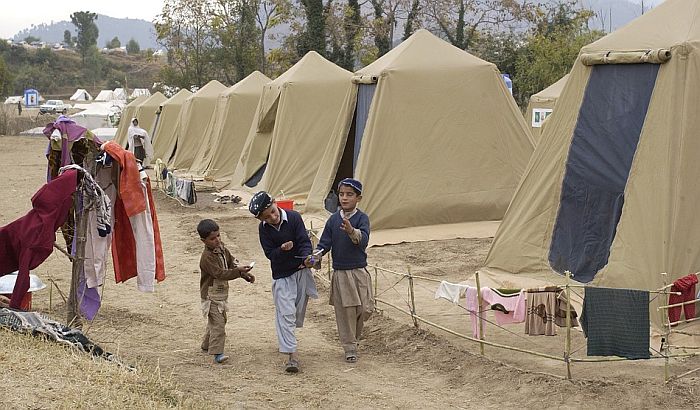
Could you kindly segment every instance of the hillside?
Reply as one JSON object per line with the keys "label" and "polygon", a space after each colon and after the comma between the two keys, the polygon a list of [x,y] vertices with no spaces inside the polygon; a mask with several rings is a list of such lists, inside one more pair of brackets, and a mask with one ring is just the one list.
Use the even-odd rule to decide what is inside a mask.
{"label": "hillside", "polygon": [[[104,47],[106,42],[117,36],[124,46],[132,38],[136,40],[142,49],[157,49],[162,48],[157,44],[153,23],[144,20],[124,18],[115,18],[99,14],[96,23],[99,30],[98,47]],[[70,21],[70,13],[67,13],[65,21],[54,22],[49,24],[44,23],[22,30],[11,38],[15,41],[20,41],[29,36],[36,37],[45,42],[56,43],[62,42],[64,38],[64,31],[69,30],[74,37],[77,33],[75,26]]]}
{"label": "hillside", "polygon": [[20,95],[25,88],[36,88],[44,98],[58,98],[67,99],[78,88],[84,88],[94,96],[102,89],[113,89],[118,87],[135,88],[151,88],[163,64],[160,60],[154,59],[146,52],[135,55],[113,54],[101,54],[98,75],[95,75],[94,68],[83,65],[80,55],[73,50],[28,49],[18,46],[10,46],[0,41],[0,55],[6,64],[12,81],[6,91],[7,95]]}

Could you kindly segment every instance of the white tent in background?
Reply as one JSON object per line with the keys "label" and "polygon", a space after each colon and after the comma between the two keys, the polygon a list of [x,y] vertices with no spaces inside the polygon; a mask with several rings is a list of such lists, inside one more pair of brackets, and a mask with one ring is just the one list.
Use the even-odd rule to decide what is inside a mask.
{"label": "white tent in background", "polygon": [[118,98],[117,98],[112,90],[101,90],[97,96],[94,100],[95,101],[109,101],[118,100]]}
{"label": "white tent in background", "polygon": [[90,101],[93,99],[91,95],[84,89],[77,89],[76,91],[70,98],[71,101]]}
{"label": "white tent in background", "polygon": [[130,97],[131,98],[136,98],[142,96],[150,97],[151,95],[150,91],[148,89],[142,88],[137,88],[135,89],[134,89]]}
{"label": "white tent in background", "polygon": [[76,123],[88,129],[99,128],[108,128],[113,127],[113,123],[114,119],[121,109],[118,105],[113,105],[109,102],[98,102],[87,105],[80,104],[78,108],[83,108],[85,110],[70,116]]}
{"label": "white tent in background", "polygon": [[125,89],[123,88],[115,88],[113,92],[115,98],[113,99],[122,100],[127,100],[127,95],[128,95]]}
{"label": "white tent in background", "polygon": [[16,104],[23,101],[23,96],[10,96],[5,100],[4,104]]}
{"label": "white tent in background", "polygon": [[92,133],[100,139],[100,140],[105,141],[113,140],[115,137],[117,129],[118,128],[99,128],[91,129]]}

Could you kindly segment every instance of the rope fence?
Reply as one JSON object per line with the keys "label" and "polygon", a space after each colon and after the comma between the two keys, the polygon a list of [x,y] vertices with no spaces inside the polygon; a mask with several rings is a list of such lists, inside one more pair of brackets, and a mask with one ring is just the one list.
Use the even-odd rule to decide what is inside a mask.
{"label": "rope fence", "polygon": [[[408,266],[405,273],[369,264],[367,268],[374,272],[373,276],[375,301],[411,318],[414,327],[419,330],[421,324],[435,328],[463,340],[478,344],[480,354],[485,356],[485,346],[516,352],[565,363],[566,367],[566,377],[551,375],[558,378],[573,379],[571,363],[596,363],[629,361],[634,359],[616,356],[606,357],[575,357],[574,355],[585,347],[586,342],[579,346],[572,346],[571,294],[575,294],[581,297],[579,290],[590,286],[570,283],[570,273],[566,271],[567,279],[565,285],[559,286],[566,295],[566,308],[564,343],[562,355],[557,355],[526,348],[513,346],[488,340],[484,336],[484,322],[520,339],[540,348],[544,347],[532,339],[520,335],[488,319],[483,308],[479,271],[474,276],[477,291],[478,309],[473,312],[466,307],[457,304],[465,312],[457,314],[418,314],[416,289],[428,292],[435,292],[419,282],[430,283],[441,283],[443,280],[413,274]],[[664,323],[665,332],[660,351],[653,349],[649,359],[664,359],[664,379],[665,383],[685,377],[700,371],[700,367],[671,377],[669,373],[670,359],[690,358],[700,356],[700,352],[673,353],[670,349],[700,350],[700,346],[691,346],[668,343],[669,338],[672,333],[694,336],[700,335],[700,333],[672,329],[675,324],[692,322],[700,319],[696,318],[670,323]],[[468,313],[474,314],[478,323],[478,337],[471,336],[434,322],[426,317],[442,317],[459,315],[463,316]],[[675,294],[680,292],[671,291],[665,283],[663,288],[648,292],[657,296]],[[389,291],[394,291],[400,298],[402,306],[381,296],[388,296]],[[661,306],[656,310],[662,310],[696,302],[697,300]],[[405,282],[407,290],[405,295],[396,288]],[[380,287],[380,277],[387,285]],[[331,267],[329,260],[328,271],[330,280]]]}

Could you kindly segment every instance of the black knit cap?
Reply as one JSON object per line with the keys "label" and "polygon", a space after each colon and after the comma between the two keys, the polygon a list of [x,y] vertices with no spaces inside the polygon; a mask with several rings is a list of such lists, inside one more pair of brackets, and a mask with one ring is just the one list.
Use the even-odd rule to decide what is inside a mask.
{"label": "black knit cap", "polygon": [[249,211],[257,218],[263,211],[271,206],[273,201],[271,196],[265,191],[260,191],[253,195],[249,203]]}

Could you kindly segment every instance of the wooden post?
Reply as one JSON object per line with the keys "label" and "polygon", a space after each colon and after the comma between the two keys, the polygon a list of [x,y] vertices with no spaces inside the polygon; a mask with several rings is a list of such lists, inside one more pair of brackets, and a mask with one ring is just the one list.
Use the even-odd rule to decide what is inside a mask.
{"label": "wooden post", "polygon": [[49,312],[52,312],[52,301],[53,285],[54,287],[53,282],[50,282],[49,289]]}
{"label": "wooden post", "polygon": [[478,308],[477,309],[477,317],[479,333],[480,347],[480,351],[481,355],[484,355],[484,343],[482,342],[484,339],[483,335],[482,304],[483,303],[482,298],[480,282],[479,274],[478,270],[475,274],[477,293]]}
{"label": "wooden post", "polygon": [[409,265],[407,269],[408,270],[409,290],[410,299],[411,303],[411,316],[414,323],[415,328],[419,330],[419,325],[416,316],[416,309],[414,293],[414,288],[413,277],[411,274],[411,270]]}
{"label": "wooden post", "polygon": [[[77,292],[79,285],[80,274],[85,260],[85,251],[87,228],[87,215],[84,208],[84,199],[80,200],[80,194],[83,181],[83,177],[79,171],[77,188],[74,194],[74,206],[75,218],[74,243],[71,280],[67,310],[67,326],[80,327],[81,323],[79,311],[79,301],[77,297]],[[88,165],[86,170],[92,176],[94,176],[96,167],[95,158],[95,148],[94,144],[89,144],[89,149],[85,159]]]}
{"label": "wooden post", "polygon": [[566,335],[565,358],[564,356],[567,369],[567,379],[570,380],[572,379],[570,358],[571,354],[571,313],[570,290],[570,281],[571,271],[565,271],[566,277],[566,289],[565,287],[567,301],[566,314]]}
{"label": "wooden post", "polygon": [[77,291],[79,284],[79,277],[81,268],[84,261],[85,239],[87,228],[87,219],[84,215],[82,208],[82,202],[79,197],[81,181],[78,182],[78,189],[74,194],[74,206],[75,218],[74,243],[71,280],[69,294],[67,309],[67,325],[73,327],[80,327],[79,306],[79,302],[77,296]]}
{"label": "wooden post", "polygon": [[[374,268],[374,296],[376,299],[378,292],[378,270],[376,266]],[[376,309],[376,305],[375,303],[375,307]]]}

